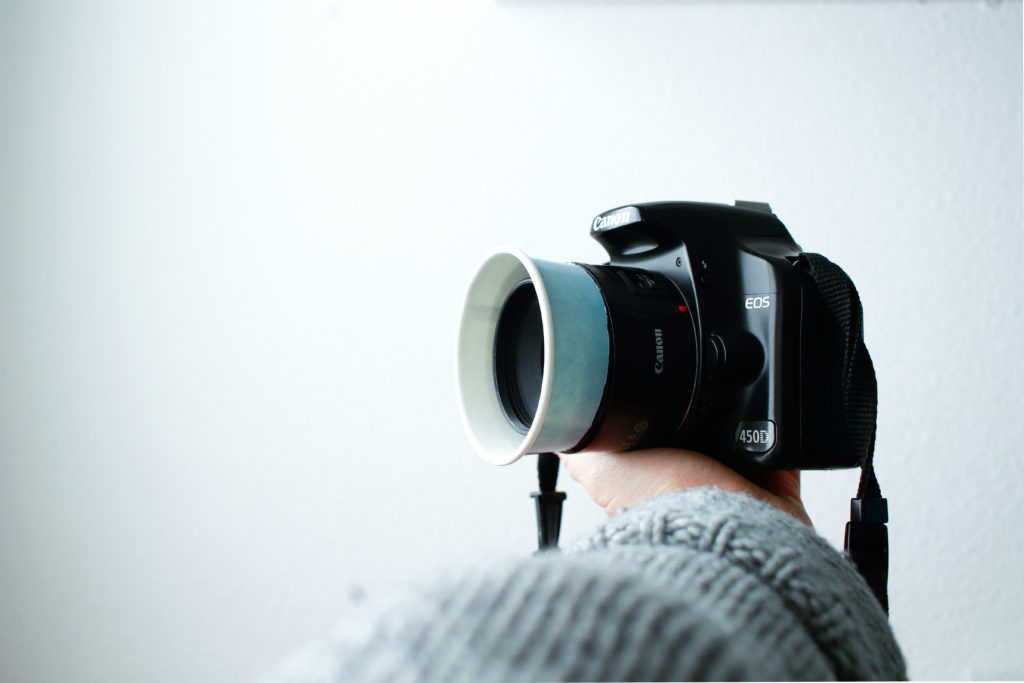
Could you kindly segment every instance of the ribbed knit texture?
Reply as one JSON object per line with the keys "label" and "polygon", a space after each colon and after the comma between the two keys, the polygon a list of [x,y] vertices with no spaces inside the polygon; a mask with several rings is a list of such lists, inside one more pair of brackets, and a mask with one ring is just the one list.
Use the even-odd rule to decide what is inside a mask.
{"label": "ribbed knit texture", "polygon": [[388,606],[370,605],[348,619],[331,638],[286,662],[268,681],[283,683],[342,681],[755,680],[904,679],[905,664],[883,612],[852,564],[809,528],[759,500],[714,489],[697,489],[663,496],[619,514],[564,554],[527,559],[485,571],[469,571],[408,595]]}

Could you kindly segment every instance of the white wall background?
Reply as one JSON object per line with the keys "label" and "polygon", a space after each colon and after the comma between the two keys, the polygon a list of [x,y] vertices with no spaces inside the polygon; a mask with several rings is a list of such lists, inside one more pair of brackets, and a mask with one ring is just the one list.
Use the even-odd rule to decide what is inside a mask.
{"label": "white wall background", "polygon": [[[892,511],[892,620],[916,678],[1024,677],[1022,384],[1022,66],[1020,2],[689,2],[647,3],[405,2],[26,2],[0,4],[0,679],[6,681],[204,681],[249,679],[326,629],[361,591],[378,592],[480,557],[526,555],[533,547],[530,465],[493,469],[473,457],[455,413],[451,346],[461,290],[483,252],[509,242],[543,258],[598,261],[603,255],[586,235],[592,215],[616,204],[665,199],[768,200],[802,245],[842,263],[860,287],[881,392],[877,465]],[[808,505],[820,531],[838,545],[857,474],[817,473],[804,479]],[[570,484],[565,536],[577,535],[601,518],[584,493]]]}

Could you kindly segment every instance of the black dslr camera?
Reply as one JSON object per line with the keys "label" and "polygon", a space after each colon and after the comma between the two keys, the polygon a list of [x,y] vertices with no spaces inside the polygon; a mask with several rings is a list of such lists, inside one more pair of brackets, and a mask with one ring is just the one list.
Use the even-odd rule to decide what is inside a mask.
{"label": "black dslr camera", "polygon": [[563,264],[530,259],[516,250],[497,251],[482,265],[468,291],[460,329],[458,362],[460,401],[464,423],[478,453],[490,462],[510,463],[525,453],[628,450],[645,447],[685,447],[734,465],[782,469],[855,467],[863,464],[871,447],[875,422],[875,379],[861,336],[859,303],[846,275],[821,256],[804,254],[766,203],[738,202],[733,206],[674,201],[626,206],[601,213],[592,223],[591,234],[610,254],[607,264]]}
{"label": "black dslr camera", "polygon": [[846,532],[846,549],[887,611],[887,508],[872,467],[877,399],[874,370],[863,341],[861,308],[854,285],[840,268],[818,254],[804,253],[765,203],[736,202],[734,206],[674,202],[629,205],[596,216],[590,233],[610,254],[607,264],[568,264],[532,259],[514,248],[494,251],[478,269],[467,291],[458,334],[457,386],[461,416],[475,451],[488,462],[507,465],[527,453],[538,453],[540,491],[535,494],[540,549],[556,547],[564,493],[554,491],[558,465],[554,452],[625,451],[643,447],[681,447],[701,452],[740,469],[755,467],[780,469],[862,467],[863,473]]}

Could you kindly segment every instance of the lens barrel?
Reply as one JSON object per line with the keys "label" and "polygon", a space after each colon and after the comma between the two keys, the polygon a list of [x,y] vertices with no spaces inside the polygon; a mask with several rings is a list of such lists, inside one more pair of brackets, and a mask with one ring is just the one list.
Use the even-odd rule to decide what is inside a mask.
{"label": "lens barrel", "polygon": [[457,382],[461,417],[477,453],[488,462],[507,465],[527,453],[591,450],[622,451],[649,445],[668,445],[681,428],[694,395],[697,363],[696,333],[691,309],[674,283],[660,273],[611,265],[564,264],[531,259],[517,250],[499,250],[480,266],[467,292],[460,325],[457,352]]}
{"label": "lens barrel", "polygon": [[676,441],[693,401],[696,387],[698,354],[693,310],[673,282],[660,273],[641,269],[607,265],[582,265],[599,286],[606,304],[612,341],[611,363],[600,410],[590,431],[572,452],[580,450],[622,451],[645,447],[670,445]]}

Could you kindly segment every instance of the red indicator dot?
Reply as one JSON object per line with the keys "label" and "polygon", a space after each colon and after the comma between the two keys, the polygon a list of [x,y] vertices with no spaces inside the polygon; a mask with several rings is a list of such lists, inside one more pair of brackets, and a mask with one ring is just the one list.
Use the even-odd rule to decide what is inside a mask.
{"label": "red indicator dot", "polygon": [[681,305],[677,307],[679,311],[684,313],[687,312],[687,308],[685,305]]}

